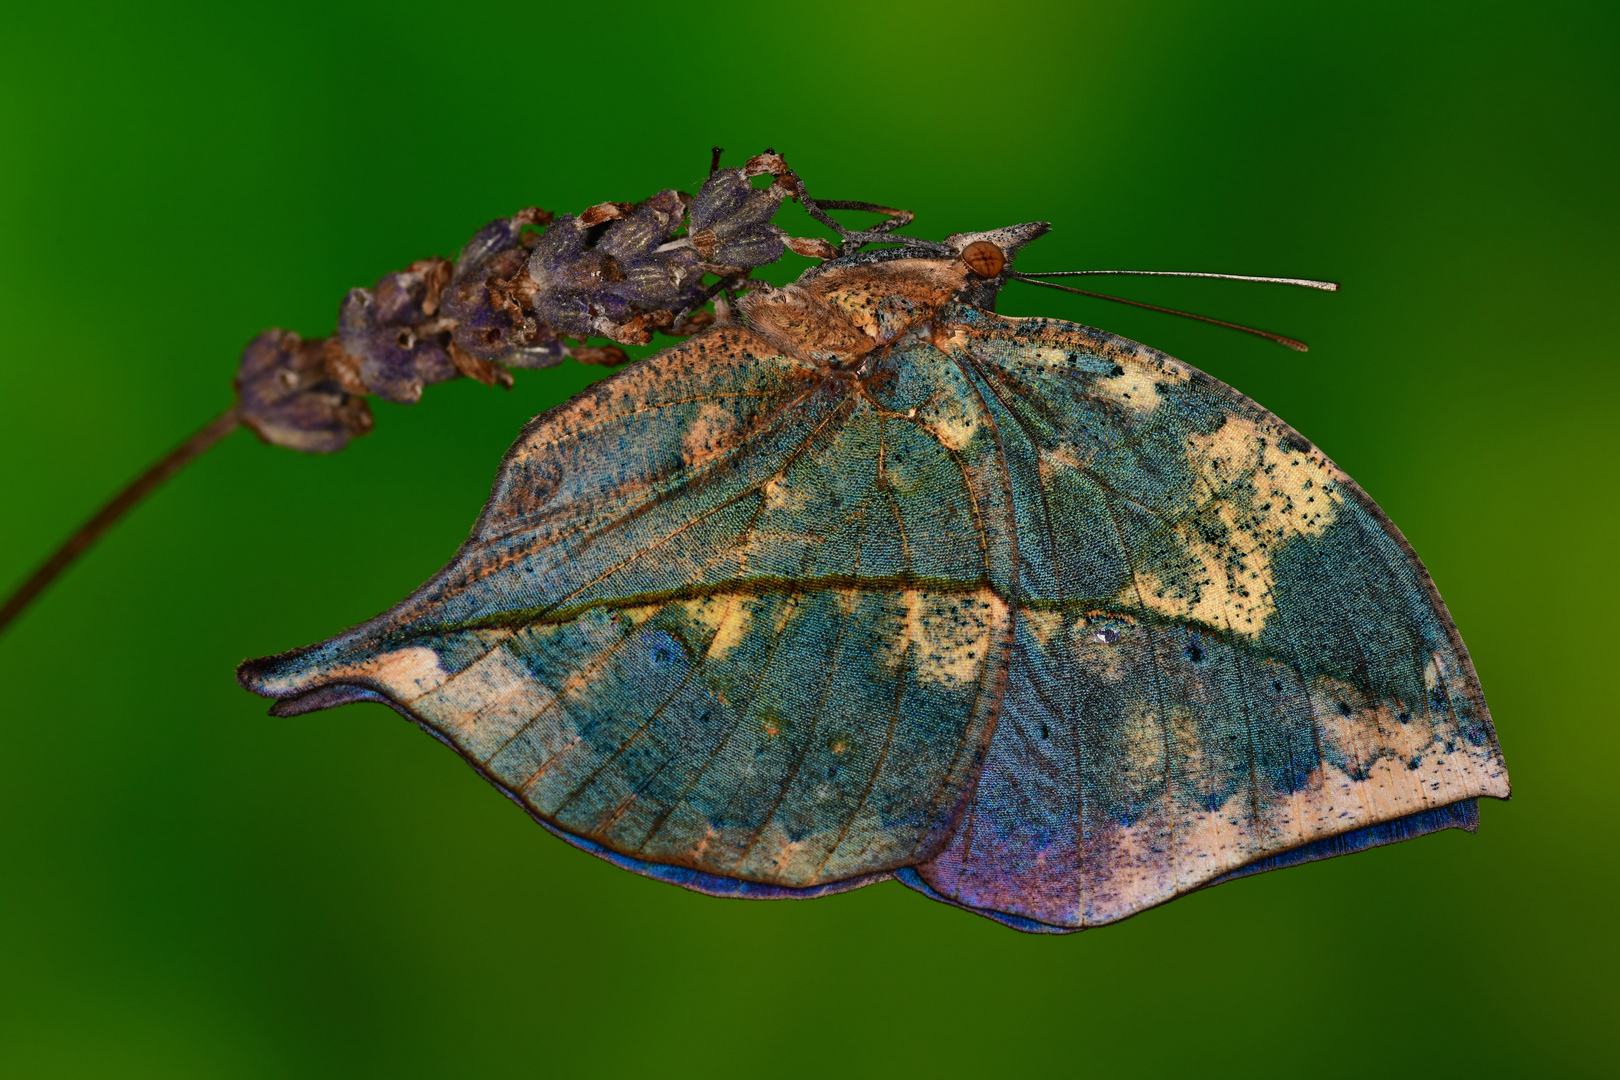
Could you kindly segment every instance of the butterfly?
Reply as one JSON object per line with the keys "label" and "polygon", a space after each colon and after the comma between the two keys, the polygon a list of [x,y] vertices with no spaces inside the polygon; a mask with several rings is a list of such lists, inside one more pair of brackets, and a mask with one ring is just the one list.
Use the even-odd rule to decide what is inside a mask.
{"label": "butterfly", "polygon": [[238,678],[285,717],[356,701],[382,701],[443,742],[553,834],[626,869],[717,896],[803,899],[889,880],[1026,932],[1066,932],[1104,925],[1216,882],[1477,822],[1477,798],[1510,795],[1502,754],[1467,651],[1424,567],[1391,522],[1356,484],[1297,432],[1236,390],[1151,348],[1075,323],[994,313],[1019,253],[1047,228],[1033,224],[865,250],[843,249],[784,288],[756,287],[691,338],[627,367],[530,423],[507,455],[472,535],[443,570],[391,610],[321,644],[243,663]]}

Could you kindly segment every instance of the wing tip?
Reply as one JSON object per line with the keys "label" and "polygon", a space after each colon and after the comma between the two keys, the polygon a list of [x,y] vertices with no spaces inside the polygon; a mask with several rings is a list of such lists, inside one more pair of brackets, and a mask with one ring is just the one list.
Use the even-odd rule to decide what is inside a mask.
{"label": "wing tip", "polygon": [[244,659],[236,668],[236,678],[241,688],[258,695],[268,697],[284,697],[270,688],[273,683],[280,680],[283,662],[296,654],[297,650],[290,652],[264,657]]}
{"label": "wing tip", "polygon": [[246,659],[236,669],[236,679],[243,689],[260,696],[279,700],[272,710],[274,715],[296,715],[322,706],[295,707],[291,703],[328,690],[338,693],[344,692],[345,684],[329,682],[329,675],[334,659],[330,642],[263,657]]}

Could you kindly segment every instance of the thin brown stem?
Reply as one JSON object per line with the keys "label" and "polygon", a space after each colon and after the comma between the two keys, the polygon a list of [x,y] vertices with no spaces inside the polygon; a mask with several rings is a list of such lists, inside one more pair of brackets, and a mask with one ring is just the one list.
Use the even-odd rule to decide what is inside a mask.
{"label": "thin brown stem", "polygon": [[236,429],[240,422],[237,410],[233,407],[211,422],[137,478],[92,517],[6,599],[0,610],[0,633],[65,569],[104,532],[151,492],[209,448]]}

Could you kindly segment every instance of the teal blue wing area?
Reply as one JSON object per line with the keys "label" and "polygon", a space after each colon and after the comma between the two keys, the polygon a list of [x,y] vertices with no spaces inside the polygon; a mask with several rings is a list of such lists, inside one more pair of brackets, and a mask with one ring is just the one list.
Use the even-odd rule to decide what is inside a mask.
{"label": "teal blue wing area", "polygon": [[1229,877],[1351,851],[1447,827],[1474,828],[1476,798],[1510,794],[1501,754],[1468,654],[1424,568],[1391,523],[1353,482],[1290,428],[1227,386],[1143,346],[1069,323],[1006,319],[966,307],[958,310],[948,348],[984,409],[1014,508],[1020,575],[1009,603],[1019,612],[1003,704],[989,756],[946,850],[902,879],[937,897],[1030,929],[1096,926]]}
{"label": "teal blue wing area", "polygon": [[1304,440],[1236,392],[1158,353],[1082,327],[959,308],[925,335],[873,354],[859,376],[785,358],[744,328],[715,329],[627,369],[532,423],[508,455],[473,535],[441,573],[394,609],[326,643],[242,665],[241,681],[289,714],[356,700],[383,700],[442,740],[549,829],[619,865],[712,893],[803,897],[896,877],[921,892],[1027,930],[1067,931],[1108,922],[1218,880],[1472,822],[1475,798],[1507,795],[1506,773],[1468,657],[1420,563],[1368,498]]}
{"label": "teal blue wing area", "polygon": [[[990,447],[956,451],[910,419],[895,418],[851,385],[777,355],[745,330],[718,330],[655,356],[536,420],[509,454],[475,534],[443,572],[394,610],[323,645],[243,665],[242,681],[292,713],[362,697],[381,698],[435,733],[546,825],[623,864],[711,891],[823,890],[873,879],[939,850],[993,732],[1014,620],[1001,594],[1012,565],[984,534],[1011,528],[1006,502],[986,504],[975,489],[997,467]],[[950,363],[940,356],[920,378],[931,388]],[[969,403],[939,398],[922,415]]]}

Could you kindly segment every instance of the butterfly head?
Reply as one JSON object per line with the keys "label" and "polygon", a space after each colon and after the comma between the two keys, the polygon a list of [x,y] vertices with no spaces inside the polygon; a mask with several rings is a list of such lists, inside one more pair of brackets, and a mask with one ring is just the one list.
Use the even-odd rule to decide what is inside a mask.
{"label": "butterfly head", "polygon": [[945,242],[965,271],[960,292],[954,300],[993,311],[997,294],[1010,278],[1015,258],[1022,248],[1045,234],[1051,226],[1045,222],[1032,222],[984,232],[956,234],[947,238]]}

